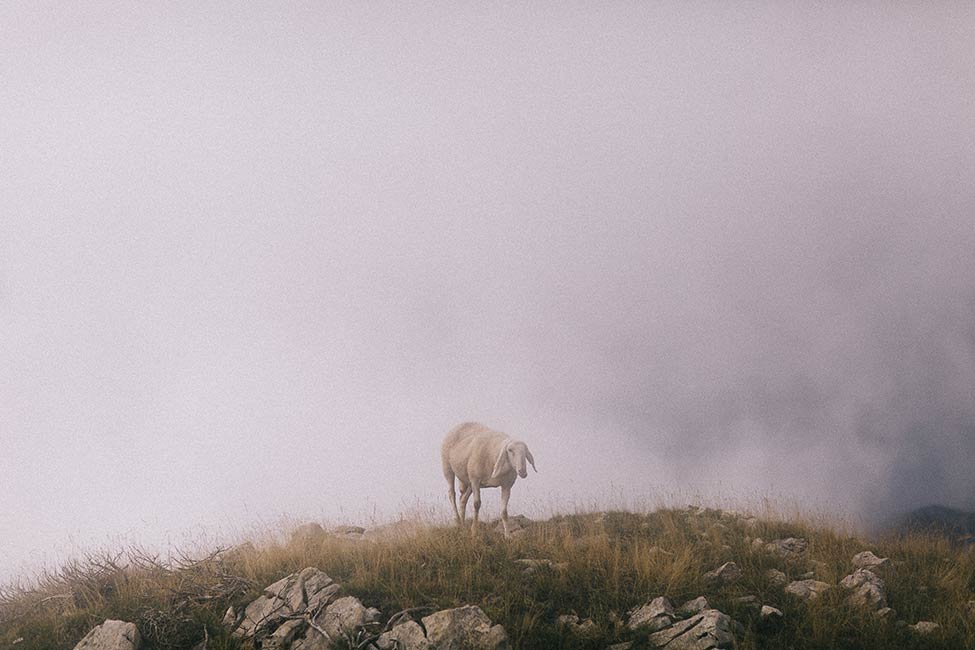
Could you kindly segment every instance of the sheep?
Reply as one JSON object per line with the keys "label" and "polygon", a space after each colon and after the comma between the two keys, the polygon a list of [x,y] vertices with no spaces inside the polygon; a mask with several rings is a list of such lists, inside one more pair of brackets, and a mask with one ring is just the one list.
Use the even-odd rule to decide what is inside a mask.
{"label": "sheep", "polygon": [[[526,444],[478,423],[466,422],[449,431],[442,444],[441,451],[443,474],[449,485],[449,494],[457,525],[464,526],[466,519],[466,507],[470,496],[474,494],[474,511],[472,527],[472,534],[476,533],[481,502],[480,491],[481,487],[501,487],[501,516],[505,537],[510,538],[507,507],[512,486],[518,476],[527,478],[526,459],[537,473],[533,457]],[[458,511],[454,486],[455,476],[461,488],[460,507]]]}

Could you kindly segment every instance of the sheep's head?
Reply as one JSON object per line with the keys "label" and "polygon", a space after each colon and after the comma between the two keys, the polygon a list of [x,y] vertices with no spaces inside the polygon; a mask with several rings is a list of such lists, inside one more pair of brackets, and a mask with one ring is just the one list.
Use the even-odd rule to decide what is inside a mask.
{"label": "sheep's head", "polygon": [[503,447],[496,462],[492,476],[494,478],[505,472],[509,467],[517,472],[518,476],[522,478],[527,478],[527,468],[526,461],[531,464],[532,468],[537,472],[532,454],[525,443],[520,441],[510,440]]}

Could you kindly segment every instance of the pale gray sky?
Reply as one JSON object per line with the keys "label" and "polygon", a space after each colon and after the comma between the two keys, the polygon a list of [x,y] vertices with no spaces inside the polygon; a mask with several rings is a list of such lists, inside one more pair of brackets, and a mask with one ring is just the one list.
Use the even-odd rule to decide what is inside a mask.
{"label": "pale gray sky", "polygon": [[534,3],[488,4],[316,3],[68,3],[5,3],[0,15],[0,578],[53,557],[59,550],[116,539],[158,542],[191,530],[204,535],[279,517],[388,515],[415,504],[443,503],[438,441],[457,422],[475,418],[528,441],[542,472],[515,488],[512,511],[698,490],[755,499],[767,494],[866,515],[932,502],[975,507],[975,45],[975,7],[958,3]]}

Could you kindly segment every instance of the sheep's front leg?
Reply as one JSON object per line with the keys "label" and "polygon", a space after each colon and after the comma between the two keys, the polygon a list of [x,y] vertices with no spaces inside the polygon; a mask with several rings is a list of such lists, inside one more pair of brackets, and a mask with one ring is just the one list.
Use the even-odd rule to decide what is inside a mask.
{"label": "sheep's front leg", "polygon": [[474,511],[472,527],[472,534],[475,533],[478,525],[479,517],[479,512],[481,505],[480,483],[472,481],[471,488],[474,495],[474,504],[473,502]]}
{"label": "sheep's front leg", "polygon": [[466,514],[467,504],[472,492],[470,484],[462,484],[462,490],[460,498],[460,525],[463,526],[466,521]]}
{"label": "sheep's front leg", "polygon": [[501,516],[505,538],[510,540],[511,536],[509,531],[508,520],[508,503],[510,498],[511,490],[511,486],[502,486],[501,491]]}

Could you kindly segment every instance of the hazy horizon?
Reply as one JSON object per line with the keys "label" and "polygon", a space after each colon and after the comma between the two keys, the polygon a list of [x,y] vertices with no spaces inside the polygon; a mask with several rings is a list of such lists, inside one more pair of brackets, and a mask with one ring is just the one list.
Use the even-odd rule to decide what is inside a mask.
{"label": "hazy horizon", "polygon": [[[540,471],[514,487],[511,513],[686,493],[757,502],[765,496],[867,520],[930,503],[975,509],[975,52],[975,6],[640,3],[477,6],[181,3],[164,8],[89,2],[68,6],[0,6],[0,378],[0,580],[69,549],[119,538],[157,544],[247,528],[274,520],[446,506],[438,444],[449,428],[465,420],[483,421],[529,443]],[[497,494],[484,494],[486,515],[497,513]]]}

